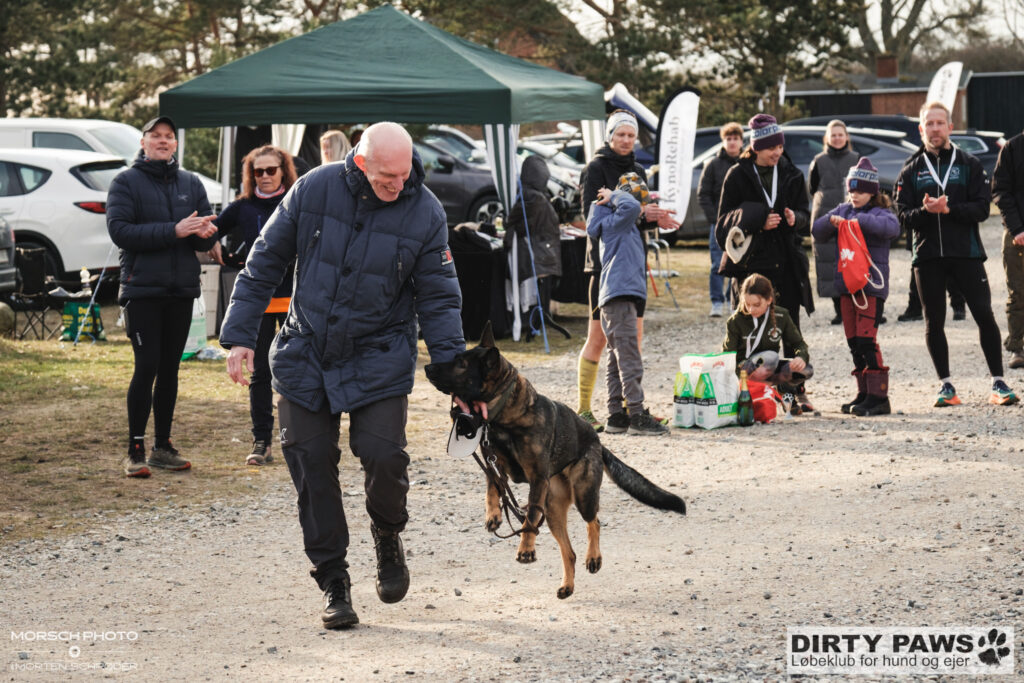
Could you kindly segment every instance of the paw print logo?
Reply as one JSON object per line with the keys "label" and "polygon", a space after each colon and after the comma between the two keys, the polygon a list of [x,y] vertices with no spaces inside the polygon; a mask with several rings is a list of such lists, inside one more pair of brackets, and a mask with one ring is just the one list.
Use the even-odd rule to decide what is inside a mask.
{"label": "paw print logo", "polygon": [[977,644],[980,651],[979,656],[980,661],[991,666],[997,666],[1002,658],[1008,656],[1011,648],[1003,646],[1007,641],[1006,634],[1001,632],[996,629],[991,629],[986,636],[980,637]]}

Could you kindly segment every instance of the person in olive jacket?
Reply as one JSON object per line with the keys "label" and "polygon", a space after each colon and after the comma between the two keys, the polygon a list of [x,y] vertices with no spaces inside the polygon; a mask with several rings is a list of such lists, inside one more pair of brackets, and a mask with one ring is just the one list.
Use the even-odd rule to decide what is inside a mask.
{"label": "person in olive jacket", "polygon": [[[135,365],[127,396],[129,450],[124,473],[130,477],[148,478],[151,466],[176,471],[189,469],[192,464],[173,447],[170,437],[177,395],[178,369],[191,324],[194,299],[201,295],[200,266],[195,252],[209,250],[216,242],[217,229],[203,184],[195,174],[181,170],[174,155],[177,149],[174,122],[163,115],[144,124],[140,151],[131,168],[116,175],[109,189],[106,213],[108,231],[114,244],[120,247],[120,288],[118,300],[123,308],[126,332],[132,343]],[[144,439],[151,408],[154,419],[155,444],[147,460]]]}
{"label": "person in olive jacket", "polygon": [[753,222],[747,214],[744,224],[748,226],[744,231],[749,240],[744,260],[739,264],[727,257],[721,273],[734,278],[734,290],[750,273],[759,273],[769,278],[776,290],[778,304],[787,310],[796,326],[800,327],[800,305],[804,305],[809,314],[814,310],[809,281],[807,260],[802,250],[800,233],[809,225],[808,198],[803,174],[784,153],[784,134],[773,116],[760,114],[751,119],[752,143],[741,155],[739,160],[728,172],[723,183],[716,224],[720,246],[725,247],[728,214],[737,210],[757,217]]}

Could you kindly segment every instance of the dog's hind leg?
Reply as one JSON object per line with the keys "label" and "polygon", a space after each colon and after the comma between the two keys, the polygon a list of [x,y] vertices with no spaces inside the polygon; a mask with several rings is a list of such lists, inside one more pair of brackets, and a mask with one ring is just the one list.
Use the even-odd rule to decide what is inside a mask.
{"label": "dog's hind leg", "polygon": [[572,493],[569,482],[560,474],[551,480],[545,509],[546,515],[546,521],[552,535],[559,544],[563,565],[563,574],[562,583],[557,592],[557,597],[562,600],[573,594],[574,590],[575,565],[576,555],[572,548],[567,529],[567,512],[572,500]]}
{"label": "dog's hind leg", "polygon": [[501,525],[502,521],[499,492],[494,483],[489,478],[488,481],[485,502],[485,528],[490,532],[496,531]]}
{"label": "dog's hind leg", "polygon": [[590,573],[595,573],[600,570],[602,563],[602,557],[599,544],[600,530],[600,522],[596,517],[587,523],[588,543],[587,553],[585,559],[585,566]]}
{"label": "dog's hind leg", "polygon": [[603,467],[599,459],[595,465],[592,457],[588,457],[575,464],[572,480],[573,486],[574,502],[583,519],[587,523],[588,541],[587,552],[585,558],[585,566],[590,573],[596,573],[602,567],[602,557],[600,549],[600,523],[597,517],[599,506],[599,498]]}
{"label": "dog's hind leg", "polygon": [[535,541],[543,512],[543,502],[546,498],[549,486],[548,479],[530,482],[526,519],[523,524],[520,543],[517,552],[517,561],[521,563],[531,563],[536,561]]}

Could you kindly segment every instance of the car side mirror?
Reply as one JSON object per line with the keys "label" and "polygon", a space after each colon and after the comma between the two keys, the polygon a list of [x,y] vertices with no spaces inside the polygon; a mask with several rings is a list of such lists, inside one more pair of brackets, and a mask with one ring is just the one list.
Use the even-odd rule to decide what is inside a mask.
{"label": "car side mirror", "polygon": [[455,162],[454,158],[448,155],[443,154],[437,156],[437,165],[436,172],[441,173],[452,173],[455,165]]}

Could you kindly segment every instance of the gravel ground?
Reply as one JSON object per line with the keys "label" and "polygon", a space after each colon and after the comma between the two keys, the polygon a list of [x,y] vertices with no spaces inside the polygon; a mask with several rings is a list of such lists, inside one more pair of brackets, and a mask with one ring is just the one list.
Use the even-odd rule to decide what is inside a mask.
{"label": "gravel ground", "polygon": [[[873,626],[1021,625],[1024,549],[1020,495],[1024,482],[1021,407],[993,407],[986,403],[989,384],[973,321],[947,323],[956,384],[965,405],[943,410],[930,407],[938,384],[923,343],[924,323],[895,323],[907,289],[908,252],[894,249],[893,301],[879,341],[892,373],[893,416],[860,420],[839,414],[838,406],[854,393],[842,328],[830,326],[828,301],[804,325],[817,375],[808,387],[823,415],[748,429],[680,430],[653,440],[612,434],[603,441],[624,460],[688,501],[687,518],[644,508],[605,479],[601,517],[604,566],[596,576],[579,569],[574,596],[556,600],[561,568],[556,542],[542,533],[535,565],[516,564],[514,540],[501,541],[483,531],[483,477],[472,461],[453,461],[444,454],[447,420],[441,402],[420,373],[410,410],[437,418],[411,445],[410,524],[403,536],[413,579],[409,595],[398,605],[380,604],[374,592],[374,563],[357,462],[343,455],[342,478],[353,535],[351,551],[354,603],[362,624],[351,631],[329,632],[319,627],[320,596],[309,576],[294,508],[294,490],[283,475],[254,501],[197,506],[168,502],[122,517],[98,516],[92,532],[68,538],[20,543],[1,548],[0,613],[12,634],[0,654],[10,680],[80,676],[183,680],[222,678],[384,680],[772,680],[785,678],[785,631],[791,625]],[[648,319],[645,389],[655,412],[670,412],[672,380],[681,353],[714,351],[724,333],[724,322],[660,312]],[[574,404],[575,356],[540,357],[524,371],[542,393]],[[997,318],[1005,332],[1005,287],[998,255],[999,223],[991,219],[984,227]],[[105,632],[114,639],[97,642],[28,641],[14,634],[42,631]],[[586,531],[578,515],[570,514],[570,534],[582,559]],[[1011,386],[1024,390],[1024,372],[1006,371]],[[1024,676],[1020,652],[1015,671]]]}

